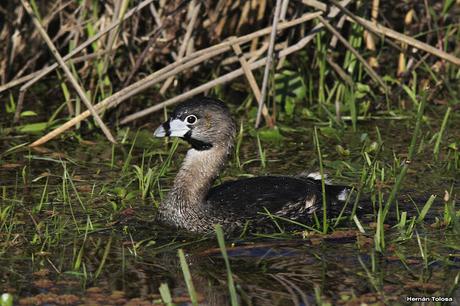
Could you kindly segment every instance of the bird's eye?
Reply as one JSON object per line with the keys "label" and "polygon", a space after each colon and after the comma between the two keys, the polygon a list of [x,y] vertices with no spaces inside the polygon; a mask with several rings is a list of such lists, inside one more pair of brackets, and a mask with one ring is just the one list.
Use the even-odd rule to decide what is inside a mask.
{"label": "bird's eye", "polygon": [[190,115],[186,117],[185,120],[188,124],[195,124],[197,120],[197,117],[194,115]]}

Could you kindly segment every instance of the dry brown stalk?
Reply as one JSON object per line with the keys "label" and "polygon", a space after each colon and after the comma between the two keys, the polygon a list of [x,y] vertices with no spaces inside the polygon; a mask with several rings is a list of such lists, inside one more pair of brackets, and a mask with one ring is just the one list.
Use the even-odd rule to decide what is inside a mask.
{"label": "dry brown stalk", "polygon": [[[336,25],[336,27],[338,30],[342,29],[345,23],[347,17],[345,16],[347,15],[342,15]],[[338,40],[339,39],[335,36],[334,35],[331,39],[329,46],[332,48],[335,48]]]}
{"label": "dry brown stalk", "polygon": [[[36,71],[27,75],[11,81],[5,84],[0,86],[0,93],[4,91],[20,85],[32,79],[41,73],[45,70],[49,68],[47,67]],[[116,50],[112,50],[110,51],[102,51],[89,54],[78,57],[68,60],[69,63],[73,63],[74,64],[78,63],[95,59],[107,53],[112,53]]]}
{"label": "dry brown stalk", "polygon": [[[366,44],[367,49],[368,49],[375,52],[376,48],[375,38],[372,33],[365,31],[364,33],[364,37]],[[378,15],[380,0],[373,0],[372,4],[371,15],[371,21],[375,24],[377,23],[377,19]],[[378,67],[378,62],[376,57],[375,56],[371,56],[368,61],[371,67]]]}
{"label": "dry brown stalk", "polygon": [[69,80],[75,89],[82,100],[88,108],[106,136],[110,142],[116,143],[115,139],[114,139],[109,130],[105,125],[91,104],[84,91],[78,83],[78,82],[73,75],[51,40],[45,30],[41,25],[39,21],[35,15],[29,3],[25,0],[20,0],[25,9],[32,19],[34,24],[38,31],[45,41],[53,55],[56,59],[67,76]]}
{"label": "dry brown stalk", "polygon": [[[137,58],[133,68],[124,82],[124,86],[130,84],[132,79],[143,63],[145,59],[159,37],[163,30],[172,24],[167,22],[163,22],[161,27],[157,28],[149,39],[147,45],[141,53]],[[173,11],[168,14],[168,17],[172,19],[175,15],[179,14],[182,10],[184,5],[187,4],[187,0],[183,0]]]}
{"label": "dry brown stalk", "polygon": [[[56,63],[48,67],[32,73],[21,78],[0,86],[0,93],[4,91],[17,86],[32,79],[40,79],[55,69],[59,65]],[[319,12],[307,13],[296,19],[279,24],[279,30],[283,30],[315,18],[323,13]],[[83,43],[63,58],[67,60],[109,31],[108,29],[112,28],[113,24]],[[237,39],[237,43],[241,44],[258,37],[268,34],[270,30],[270,27],[268,27],[241,37]],[[228,42],[223,42],[190,55],[190,58],[200,56],[204,53],[214,50],[214,48],[219,48],[229,46]],[[141,3],[140,3],[138,7],[131,10],[124,16],[123,20],[126,20],[130,16],[132,16],[134,10],[139,10],[146,5],[139,6],[145,2],[148,4],[154,0],[147,0]],[[94,56],[100,56],[97,52]],[[79,59],[75,62],[80,62],[80,57]]]}
{"label": "dry brown stalk", "polygon": [[321,16],[317,17],[331,33],[339,39],[342,43],[363,65],[363,66],[368,73],[381,87],[384,92],[388,92],[388,89],[385,83],[381,78],[369,64],[360,54],[355,48],[353,48],[343,36]]}
{"label": "dry brown stalk", "polygon": [[[170,76],[195,66],[210,58],[211,58],[227,51],[231,46],[229,40],[196,52],[151,74],[145,78],[134,83],[126,87],[95,105],[94,108],[99,112],[117,105],[123,101]],[[29,146],[38,146],[43,144],[59,135],[90,116],[90,111],[86,111],[71,119],[59,127],[45,135]],[[312,19],[322,14],[322,12],[316,12],[314,13],[307,13],[296,19],[279,24],[278,30],[284,30]],[[257,37],[270,33],[272,27],[268,27],[235,39],[234,43],[246,43]],[[257,68],[265,63],[265,59],[263,59],[251,64],[251,70],[258,63]],[[298,50],[296,49],[291,49],[291,52],[283,55],[285,56]]]}
{"label": "dry brown stalk", "polygon": [[[181,59],[183,58],[185,54],[190,41],[191,41],[192,34],[201,8],[201,3],[197,3],[199,4],[194,4],[193,9],[192,7],[191,17],[187,27],[185,35],[178,54],[177,60]],[[160,94],[163,95],[167,90],[173,81],[175,76],[171,76],[173,77],[168,78],[163,85],[160,90]]]}
{"label": "dry brown stalk", "polygon": [[[259,105],[261,97],[261,92],[258,86],[255,78],[249,66],[249,64],[244,57],[241,49],[238,44],[232,44],[233,49],[239,60],[245,75],[253,92],[255,99]],[[268,126],[273,127],[273,121],[269,114],[268,109],[265,105],[263,105],[262,114]]]}
{"label": "dry brown stalk", "polygon": [[[143,110],[127,116],[123,118],[120,122],[121,124],[125,124],[155,112],[162,110],[166,107],[182,101],[193,96],[204,92],[215,86],[228,82],[244,74],[243,68],[239,68],[218,78],[208,82],[182,94],[175,97],[167,100]],[[253,63],[249,63],[249,69],[252,70],[259,68],[265,65],[267,61],[267,57],[265,57]],[[278,59],[282,56],[286,56],[295,52],[298,51],[296,43],[294,48],[289,47],[277,53]]]}
{"label": "dry brown stalk", "polygon": [[272,67],[273,55],[277,29],[280,16],[281,8],[281,0],[277,0],[274,14],[274,18],[271,31],[269,46],[267,57],[267,63],[264,72],[263,80],[261,90],[261,97],[259,101],[258,99],[259,104],[257,114],[255,125],[256,128],[259,127],[261,119],[262,114],[262,110],[265,104],[265,100],[267,95],[267,90],[269,74]]}
{"label": "dry brown stalk", "polygon": [[[240,68],[233,71],[215,79],[197,87],[180,95],[179,95],[143,110],[127,116],[120,121],[121,124],[125,124],[132,121],[152,113],[163,109],[168,106],[175,104],[184,100],[191,97],[204,92],[218,85],[223,84],[243,75],[244,73],[243,69]],[[259,68],[265,65],[267,59],[266,57],[252,64],[248,67],[252,70]]]}
{"label": "dry brown stalk", "polygon": [[[257,4],[258,11],[257,12],[256,23],[260,23],[264,16],[266,7],[266,0],[254,0],[254,5]],[[250,51],[252,52],[256,50],[259,43],[258,44],[259,40],[260,39],[256,38],[251,41]]]}
{"label": "dry brown stalk", "polygon": [[432,54],[449,62],[455,65],[460,66],[460,58],[453,55],[445,52],[430,45],[422,42],[409,36],[405,35],[393,30],[379,24],[374,25],[369,21],[363,18],[356,16],[357,21],[362,25],[367,27],[376,33],[389,37],[412,46],[416,48]]}
{"label": "dry brown stalk", "polygon": [[[116,43],[116,39],[118,35],[121,24],[123,17],[126,12],[127,7],[129,3],[129,0],[124,0],[120,1],[115,1],[115,8],[113,16],[113,23],[119,23],[116,27],[112,29],[109,35],[106,50],[111,52],[113,47]],[[103,63],[103,74],[105,74],[108,68],[109,63],[112,59],[112,53],[106,53]]]}
{"label": "dry brown stalk", "polygon": [[[352,78],[343,70],[341,66],[334,62],[333,58],[330,56],[326,56],[326,60],[330,66],[334,69],[341,79],[350,86],[354,86],[354,84]],[[341,110],[340,112],[342,101],[340,101],[338,97],[341,95],[337,94],[335,96],[335,100],[336,122],[340,124],[341,118]],[[337,91],[341,90],[342,87],[338,87]]]}
{"label": "dry brown stalk", "polygon": [[[267,43],[263,43],[261,47],[258,49],[253,51],[247,52],[242,54],[243,58],[249,62],[252,62],[256,60],[264,53],[265,53],[268,48],[268,41]],[[239,62],[239,57],[237,56],[232,56],[223,60],[221,63],[222,66],[228,65],[237,62]],[[280,43],[275,45],[275,50],[279,50],[281,47]]]}
{"label": "dry brown stalk", "polygon": [[[399,55],[398,62],[398,64],[397,75],[400,76],[405,73],[406,70],[407,72],[406,62],[406,58],[405,54],[407,53],[407,44],[403,43],[401,46],[402,49]],[[415,13],[414,9],[410,9],[406,14],[404,20],[404,24],[405,28],[403,32],[408,33],[408,28],[412,22],[414,17],[414,13]]]}
{"label": "dry brown stalk", "polygon": [[[244,72],[242,68],[236,70],[204,84],[180,95],[143,110],[127,116],[121,120],[121,124],[125,124],[132,121],[152,113],[163,109],[168,106],[172,105],[209,89],[220,84],[227,82],[244,74]],[[278,53],[278,58],[284,57],[299,50],[299,47],[302,43],[302,47],[309,43],[317,31],[324,25],[318,24],[309,34],[310,39],[306,40],[303,38],[298,42],[291,46],[283,50]],[[256,69],[262,66],[266,63],[266,57],[256,62],[250,64],[249,67],[251,70]],[[334,18],[340,11],[336,8],[332,8],[328,16],[330,18]],[[237,38],[230,42],[234,44],[240,42],[241,38]],[[347,5],[352,0],[345,0],[341,2],[343,5]],[[284,27],[282,22],[279,26],[280,29]],[[317,16],[321,16],[321,13],[317,13]]]}
{"label": "dry brown stalk", "polygon": [[446,60],[455,65],[460,66],[460,58],[436,48],[428,44],[422,42],[409,36],[400,33],[384,26],[380,24],[374,24],[370,21],[363,18],[357,16],[344,7],[343,4],[339,3],[335,0],[329,0],[336,6],[348,16],[347,20],[358,23],[366,29],[376,34],[392,38],[402,43],[405,43],[419,49]]}
{"label": "dry brown stalk", "polygon": [[[163,23],[160,16],[153,3],[151,3],[149,7],[156,24],[160,29],[161,27],[161,34],[164,40],[167,37],[166,32],[163,26]],[[173,58],[176,59],[176,56],[174,52],[173,54]]]}
{"label": "dry brown stalk", "polygon": [[335,62],[329,55],[328,57],[327,55],[326,60],[328,63],[340,77],[345,83],[352,87],[354,84],[351,76],[350,76],[343,70],[341,66],[336,63]]}
{"label": "dry brown stalk", "polygon": [[[208,82],[189,91],[175,97],[167,100],[143,110],[130,115],[123,118],[120,122],[121,124],[125,124],[150,114],[164,109],[165,107],[173,105],[193,96],[204,92],[215,86],[228,82],[232,80],[245,74],[243,68],[239,68],[218,78]],[[286,56],[295,52],[298,51],[298,42],[293,45],[277,53],[278,59],[282,56]],[[266,57],[253,63],[249,63],[248,68],[251,70],[257,69],[265,65],[266,66],[267,61],[267,57]]]}
{"label": "dry brown stalk", "polygon": [[[152,2],[154,0],[145,0],[138,5],[127,13],[125,15],[122,19],[115,22],[97,34],[91,37],[77,47],[65,56],[63,58],[64,61],[66,61],[83,50],[104,35],[108,33],[113,29],[119,25],[119,23],[131,17],[137,12]],[[17,108],[17,112],[20,113],[23,104],[25,93],[27,89],[59,66],[57,62],[47,67],[49,68],[42,69],[40,73],[35,75],[35,76],[20,88],[18,101]],[[0,92],[1,92],[5,89],[1,89]],[[14,121],[17,121],[16,117]]]}
{"label": "dry brown stalk", "polygon": [[326,4],[316,0],[302,0],[302,3],[306,5],[314,8],[321,11],[325,12],[327,10],[327,6]]}
{"label": "dry brown stalk", "polygon": [[[283,0],[281,7],[280,18],[280,20],[281,22],[285,20],[286,18],[287,11],[289,4],[289,0]],[[285,61],[285,57],[281,57],[283,58],[280,58],[276,66],[275,70],[277,70],[283,67]],[[283,49],[285,49],[288,45],[288,41],[287,39],[281,44]],[[275,51],[277,46],[275,43]]]}
{"label": "dry brown stalk", "polygon": [[[292,49],[296,51],[303,49],[316,35],[316,34],[324,27],[322,23],[318,24],[310,31],[308,35],[303,38],[295,44],[286,49],[281,52],[280,56],[283,57],[292,52],[291,48]],[[341,11],[336,6],[332,6],[327,16],[327,19],[332,19],[336,17],[339,13]],[[339,3],[342,7],[346,7],[351,1],[352,0],[343,0]]]}
{"label": "dry brown stalk", "polygon": [[243,4],[243,8],[242,8],[236,29],[237,33],[241,29],[242,25],[246,24],[248,20],[248,16],[251,9],[251,2],[253,1],[245,1]]}
{"label": "dry brown stalk", "polygon": [[287,10],[289,5],[289,0],[283,0],[281,7],[280,17],[280,21],[285,21],[286,19]]}

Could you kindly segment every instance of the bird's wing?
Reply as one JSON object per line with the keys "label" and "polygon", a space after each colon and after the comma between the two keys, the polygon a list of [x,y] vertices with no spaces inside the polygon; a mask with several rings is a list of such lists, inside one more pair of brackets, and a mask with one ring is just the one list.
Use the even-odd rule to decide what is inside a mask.
{"label": "bird's wing", "polygon": [[279,215],[284,215],[283,211],[292,210],[296,211],[300,213],[304,210],[310,212],[317,201],[317,198],[321,196],[321,187],[313,180],[306,180],[285,176],[263,176],[227,182],[213,188],[209,192],[206,200],[208,208],[213,210],[244,215],[248,217],[256,215],[267,210],[271,213]]}

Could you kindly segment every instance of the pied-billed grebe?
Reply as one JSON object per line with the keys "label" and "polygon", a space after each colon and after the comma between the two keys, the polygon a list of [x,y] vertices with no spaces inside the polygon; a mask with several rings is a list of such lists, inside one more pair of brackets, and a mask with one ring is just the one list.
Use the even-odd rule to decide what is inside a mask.
{"label": "pied-billed grebe", "polygon": [[[202,233],[214,231],[214,224],[220,223],[226,232],[232,232],[247,226],[264,229],[273,228],[275,216],[303,222],[310,220],[310,215],[322,207],[322,197],[321,178],[314,174],[295,176],[262,176],[227,182],[215,187],[211,188],[214,181],[219,174],[233,148],[236,129],[234,122],[228,109],[222,101],[213,98],[201,97],[188,100],[175,108],[169,119],[156,129],[154,137],[179,137],[187,141],[191,146],[175,179],[171,190],[159,207],[159,219],[168,224],[194,232]],[[347,198],[348,188],[341,186],[326,185],[326,198],[329,206],[336,206]]]}

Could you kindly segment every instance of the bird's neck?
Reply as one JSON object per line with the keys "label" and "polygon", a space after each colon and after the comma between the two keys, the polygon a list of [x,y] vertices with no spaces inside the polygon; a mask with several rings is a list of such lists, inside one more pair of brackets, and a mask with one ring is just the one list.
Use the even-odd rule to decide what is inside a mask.
{"label": "bird's neck", "polygon": [[166,199],[162,204],[160,208],[160,212],[163,218],[176,223],[182,220],[188,220],[201,213],[205,202],[205,199],[212,184],[217,177],[228,158],[232,146],[225,146],[215,145],[207,150],[201,150],[191,149],[188,151],[183,163],[174,181],[174,184]]}

